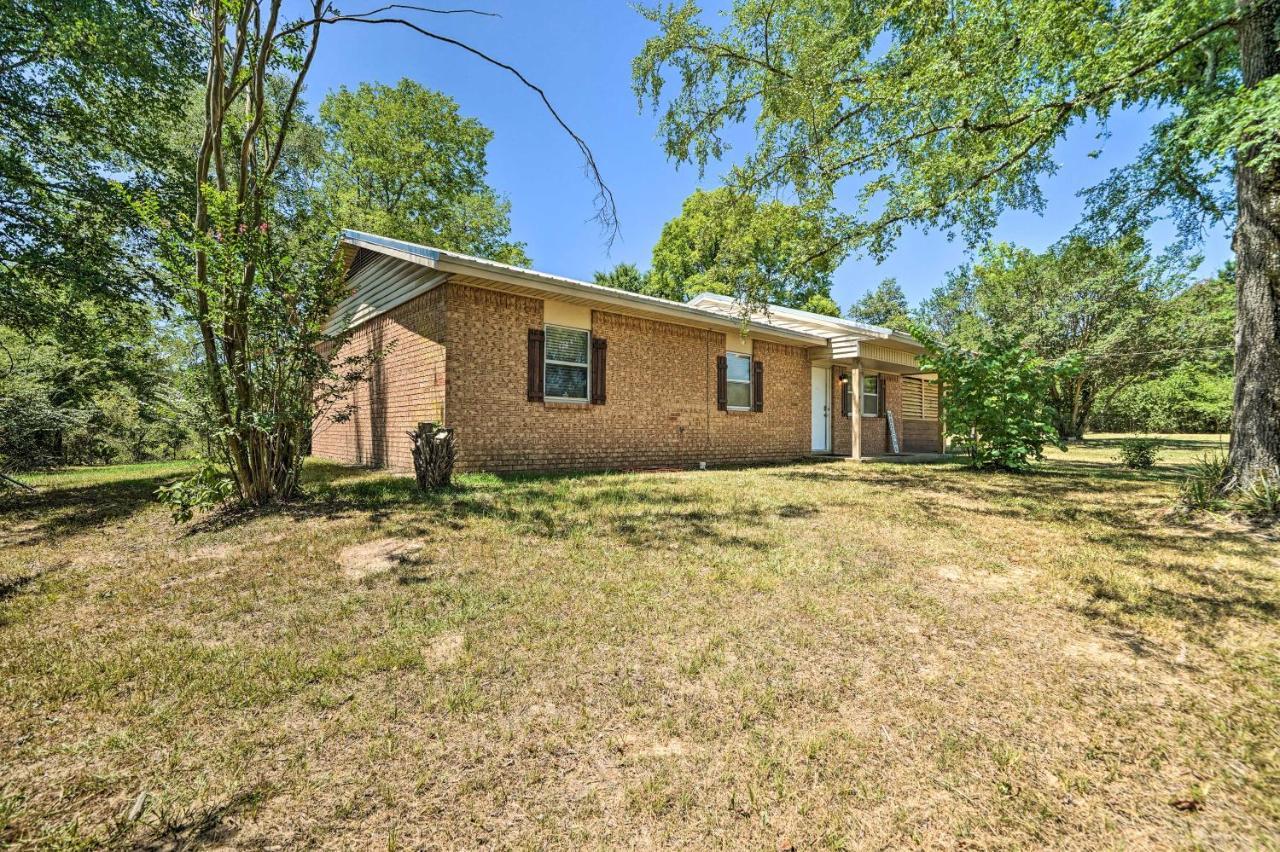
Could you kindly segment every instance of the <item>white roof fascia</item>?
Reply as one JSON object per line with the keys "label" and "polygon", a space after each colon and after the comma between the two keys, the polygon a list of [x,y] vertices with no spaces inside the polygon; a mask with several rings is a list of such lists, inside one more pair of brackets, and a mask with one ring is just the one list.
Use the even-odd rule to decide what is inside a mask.
{"label": "white roof fascia", "polygon": [[[621,307],[629,307],[664,314],[705,325],[728,329],[741,329],[741,322],[720,312],[696,307],[687,304],[526,269],[520,267],[351,230],[343,230],[342,241],[347,244],[385,254],[445,272],[473,275],[530,287],[550,294],[590,299]],[[751,321],[746,332],[784,339],[808,346],[826,345],[826,336],[804,330],[796,330],[761,322]]]}
{"label": "white roof fascia", "polygon": [[[865,339],[890,340],[920,348],[924,348],[913,336],[887,328],[836,317],[831,317],[791,308],[770,304],[767,309],[767,316],[763,321],[770,324],[775,316],[787,320],[786,326],[799,328],[828,337],[834,334],[843,336],[852,333]],[[741,303],[729,296],[707,292],[698,295],[689,300],[691,305],[737,310]]]}

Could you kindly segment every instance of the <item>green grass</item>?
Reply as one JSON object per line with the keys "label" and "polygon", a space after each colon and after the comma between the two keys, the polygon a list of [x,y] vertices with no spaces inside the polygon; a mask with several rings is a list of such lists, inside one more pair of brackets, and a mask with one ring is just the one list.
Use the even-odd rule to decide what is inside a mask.
{"label": "green grass", "polygon": [[[1114,458],[1116,436],[1098,436],[1024,475],[977,475],[954,465],[825,462],[704,472],[528,477],[463,476],[453,491],[422,497],[404,477],[309,463],[306,501],[267,512],[221,516],[176,528],[151,496],[182,464],[71,470],[39,478],[39,494],[0,496],[0,803],[0,840],[22,849],[146,845],[479,847],[671,845],[732,848],[886,846],[1252,848],[1274,846],[1280,821],[1280,545],[1266,532],[1215,519],[1180,520],[1168,511],[1181,472],[1216,436],[1173,439],[1153,471],[1125,471]],[[139,819],[126,819],[145,791]]]}

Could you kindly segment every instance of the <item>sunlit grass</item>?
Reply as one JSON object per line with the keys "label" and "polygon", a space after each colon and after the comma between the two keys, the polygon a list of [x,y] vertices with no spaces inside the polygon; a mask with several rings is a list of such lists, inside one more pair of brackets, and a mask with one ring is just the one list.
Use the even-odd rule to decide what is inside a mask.
{"label": "sunlit grass", "polygon": [[1261,847],[1273,841],[1280,814],[1279,546],[1262,531],[1178,518],[1167,512],[1183,468],[1217,436],[1177,439],[1151,472],[1125,471],[1114,458],[1114,436],[1098,436],[1024,475],[977,475],[958,466],[828,462],[716,471],[505,478],[469,474],[441,494],[418,495],[406,477],[310,463],[304,501],[266,512],[219,516],[176,528],[151,495],[185,468],[181,463],[63,471],[38,478],[41,493],[0,497],[0,840],[21,847],[170,844],[386,847],[679,845],[693,848],[966,846]]}

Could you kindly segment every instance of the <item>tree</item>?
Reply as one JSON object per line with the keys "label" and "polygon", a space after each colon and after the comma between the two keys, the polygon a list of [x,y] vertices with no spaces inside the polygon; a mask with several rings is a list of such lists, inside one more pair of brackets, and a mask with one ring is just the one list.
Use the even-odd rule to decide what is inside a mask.
{"label": "tree", "polygon": [[[970,347],[997,331],[1010,335],[1032,353],[1048,362],[1074,356],[1081,367],[1050,387],[1050,397],[1060,438],[1081,438],[1096,402],[1133,383],[1153,377],[1161,366],[1170,362],[1169,354],[1187,346],[1175,329],[1162,322],[1169,297],[1180,285],[1181,270],[1172,259],[1152,259],[1141,236],[1132,233],[1099,245],[1079,235],[1065,239],[1041,253],[1001,242],[984,247],[975,262],[953,273],[924,306],[924,311],[939,310],[944,314],[937,326],[949,326],[948,341]],[[953,305],[965,305],[964,313],[954,317],[946,312]]]}
{"label": "tree", "polygon": [[[401,26],[505,69],[534,92],[577,145],[598,188],[597,218],[612,233],[617,214],[588,147],[560,118],[542,92],[515,69],[466,44],[389,13],[400,10],[426,15],[468,11],[392,5],[362,13],[343,13],[323,0],[313,0],[300,19],[282,19],[283,0],[202,0],[195,13],[206,53],[203,119],[192,181],[192,215],[170,223],[154,200],[142,210],[161,240],[161,257],[183,307],[199,332],[204,382],[203,394],[210,416],[211,434],[239,500],[253,506],[292,496],[297,490],[302,454],[313,421],[344,396],[379,354],[338,360],[343,336],[329,333],[325,325],[344,292],[334,238],[316,226],[325,220],[289,189],[299,170],[290,168],[290,158],[306,149],[295,144],[302,124],[301,96],[324,27],[338,23]],[[188,495],[221,495],[227,491],[204,474],[191,487],[170,491],[184,515]]]}
{"label": "tree", "polygon": [[[979,243],[1005,208],[1043,209],[1039,178],[1058,169],[1053,149],[1071,127],[1123,108],[1157,106],[1167,111],[1138,160],[1096,191],[1098,221],[1140,222],[1171,212],[1192,236],[1207,219],[1234,218],[1238,301],[1231,462],[1242,484],[1280,463],[1280,229],[1280,49],[1280,0],[1128,0],[1082,3],[1077,0],[933,0],[905,5],[856,0],[736,0],[722,30],[704,23],[693,0],[645,11],[660,28],[633,63],[636,93],[663,109],[660,128],[669,157],[703,166],[726,151],[725,129],[753,117],[756,146],[726,178],[738,192],[793,191],[801,206],[826,211],[836,236],[818,252],[796,258],[797,266],[857,248],[882,257],[908,225],[935,228]],[[668,74],[678,82],[674,95],[666,97]],[[1234,197],[1222,188],[1234,176]]]}
{"label": "tree", "polygon": [[196,79],[197,65],[187,4],[166,0],[142,4],[117,0],[12,0],[0,16],[0,230],[0,323],[25,335],[29,343],[47,331],[66,344],[81,340],[84,331],[101,332],[108,313],[120,328],[138,327],[138,302],[155,296],[158,282],[138,245],[146,233],[130,205],[130,197],[157,185],[159,176],[171,170],[175,152],[165,144],[165,131],[181,118],[184,97]]}
{"label": "tree", "polygon": [[618,264],[612,270],[597,271],[594,276],[594,283],[603,286],[639,293],[650,294],[650,277],[648,273],[643,273],[633,264],[623,262]]}
{"label": "tree", "polygon": [[848,318],[901,331],[905,331],[909,321],[910,310],[904,293],[894,277],[889,277],[882,280],[876,288],[868,292],[849,308]]}
{"label": "tree", "polygon": [[1053,421],[1053,410],[1049,400],[1052,386],[1067,381],[1078,365],[1071,359],[1049,364],[1028,351],[1016,337],[1000,330],[983,335],[971,348],[939,341],[925,328],[911,324],[911,330],[926,347],[921,368],[936,373],[946,392],[942,396],[944,437],[951,448],[962,453],[971,466],[981,469],[1023,470],[1041,457],[1045,444],[1064,446]]}
{"label": "tree", "polygon": [[1216,277],[1203,279],[1175,294],[1161,311],[1155,336],[1166,348],[1154,354],[1150,378],[1113,388],[1100,399],[1091,418],[1090,428],[1113,431],[1184,432],[1224,432],[1229,426],[1234,383],[1231,357],[1236,310],[1234,294],[1234,265],[1228,262]]}
{"label": "tree", "polygon": [[452,98],[404,78],[396,86],[362,83],[354,91],[343,87],[327,96],[318,109],[326,139],[321,191],[326,207],[341,226],[523,266],[530,265],[523,244],[510,241],[510,204],[486,184],[486,148],[493,134],[476,119],[463,117]]}
{"label": "tree", "polygon": [[682,302],[703,291],[728,295],[756,294],[761,302],[800,308],[814,295],[829,297],[834,262],[820,260],[800,266],[791,262],[795,257],[811,253],[825,238],[822,223],[806,215],[800,208],[777,201],[762,202],[750,195],[740,195],[724,187],[709,191],[697,190],[684,201],[680,215],[666,223],[653,253],[649,293]]}
{"label": "tree", "polygon": [[838,305],[829,295],[821,293],[812,294],[799,306],[801,310],[832,317],[840,317],[840,310]]}

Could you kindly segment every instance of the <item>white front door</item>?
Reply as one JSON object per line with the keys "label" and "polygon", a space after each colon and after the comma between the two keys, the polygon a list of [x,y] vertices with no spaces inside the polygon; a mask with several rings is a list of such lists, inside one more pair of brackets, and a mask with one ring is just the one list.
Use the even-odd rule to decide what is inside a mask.
{"label": "white front door", "polygon": [[812,451],[817,452],[830,452],[830,407],[831,385],[829,367],[811,367]]}

